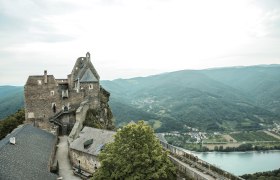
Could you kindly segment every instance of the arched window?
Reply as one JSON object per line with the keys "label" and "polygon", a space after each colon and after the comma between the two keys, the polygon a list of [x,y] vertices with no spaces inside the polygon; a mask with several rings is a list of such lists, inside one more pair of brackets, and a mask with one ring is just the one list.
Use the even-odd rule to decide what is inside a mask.
{"label": "arched window", "polygon": [[52,103],[52,109],[53,113],[56,113],[56,104],[54,103]]}

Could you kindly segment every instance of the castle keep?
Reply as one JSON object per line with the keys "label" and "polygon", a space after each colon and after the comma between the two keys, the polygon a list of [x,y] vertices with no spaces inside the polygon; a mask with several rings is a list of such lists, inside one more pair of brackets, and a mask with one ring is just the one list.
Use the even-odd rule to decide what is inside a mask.
{"label": "castle keep", "polygon": [[[76,114],[81,111],[81,110],[85,104],[88,109],[94,110],[96,118],[102,123],[106,125],[111,125],[112,114],[108,104],[110,94],[106,90],[101,87],[99,82],[100,78],[91,61],[90,57],[90,53],[86,53],[86,57],[79,57],[76,61],[71,73],[67,77],[67,79],[57,79],[52,75],[48,75],[46,70],[44,71],[44,75],[29,76],[24,88],[25,100],[25,115],[26,123],[31,123],[43,129],[47,129],[53,126],[54,124],[59,126],[59,130],[60,134],[68,134],[72,129],[77,119]],[[85,119],[87,110],[85,110],[81,116]]]}

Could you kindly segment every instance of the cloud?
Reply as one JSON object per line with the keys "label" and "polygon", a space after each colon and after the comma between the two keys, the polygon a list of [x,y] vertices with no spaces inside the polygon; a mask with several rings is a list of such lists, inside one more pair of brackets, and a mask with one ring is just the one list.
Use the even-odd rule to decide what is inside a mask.
{"label": "cloud", "polygon": [[[145,75],[168,71],[183,69],[198,69],[218,66],[237,65],[260,63],[279,62],[280,52],[278,51],[280,34],[279,23],[280,8],[279,1],[253,1],[236,0],[232,1],[216,0],[199,0],[195,1],[185,0],[82,0],[15,0],[11,1],[3,0],[0,4],[0,77],[8,76],[5,81],[1,79],[0,84],[24,83],[29,74],[41,74],[45,68],[56,77],[63,78],[70,73],[75,60],[78,56],[84,56],[87,51],[91,52],[93,61],[102,79],[109,79],[131,77],[137,75]],[[18,69],[15,74],[14,69]],[[11,78],[15,76],[20,78]]]}

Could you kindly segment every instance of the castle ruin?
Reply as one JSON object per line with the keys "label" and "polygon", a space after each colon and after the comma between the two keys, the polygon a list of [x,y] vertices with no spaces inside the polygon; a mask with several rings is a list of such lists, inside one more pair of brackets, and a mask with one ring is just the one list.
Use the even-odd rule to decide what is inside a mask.
{"label": "castle ruin", "polygon": [[[91,61],[89,51],[85,57],[79,57],[76,61],[71,73],[67,77],[67,79],[57,79],[52,75],[48,75],[46,70],[44,71],[44,75],[29,76],[24,88],[25,100],[25,115],[26,123],[31,123],[43,129],[50,129],[55,123],[59,128],[59,134],[69,134],[76,122],[76,112],[80,112],[81,106],[87,105],[88,109],[94,110],[97,119],[106,126],[112,126],[112,114],[108,104],[110,93],[100,86],[100,78]],[[82,115],[84,120],[85,118],[87,109]]]}

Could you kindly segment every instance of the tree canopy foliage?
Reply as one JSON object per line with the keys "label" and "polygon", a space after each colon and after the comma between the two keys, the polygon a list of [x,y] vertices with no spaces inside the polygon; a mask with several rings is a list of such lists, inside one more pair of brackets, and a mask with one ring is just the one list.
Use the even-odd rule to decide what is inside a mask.
{"label": "tree canopy foliage", "polygon": [[247,174],[240,176],[243,178],[247,180],[279,180],[280,178],[280,169],[275,170],[266,172],[260,172],[252,174]]}
{"label": "tree canopy foliage", "polygon": [[4,119],[5,120],[0,121],[0,141],[3,138],[19,125],[22,124],[25,119],[25,114],[24,110],[18,110],[15,114],[11,115]]}
{"label": "tree canopy foliage", "polygon": [[169,159],[167,153],[163,150],[159,141],[155,136],[153,130],[150,126],[146,125],[141,121],[136,124],[130,124],[124,127],[116,133],[114,142],[106,145],[105,149],[100,153],[99,158],[101,163],[101,167],[96,171],[94,175],[94,179],[132,179],[136,180],[149,179],[176,179],[176,169]]}
{"label": "tree canopy foliage", "polygon": [[8,116],[15,113],[19,109],[23,108],[24,104],[23,89],[23,87],[13,86],[0,86],[0,120],[2,120]]}

